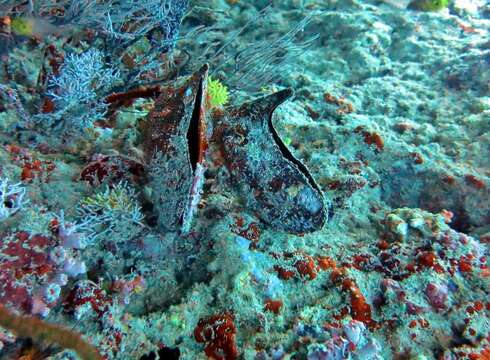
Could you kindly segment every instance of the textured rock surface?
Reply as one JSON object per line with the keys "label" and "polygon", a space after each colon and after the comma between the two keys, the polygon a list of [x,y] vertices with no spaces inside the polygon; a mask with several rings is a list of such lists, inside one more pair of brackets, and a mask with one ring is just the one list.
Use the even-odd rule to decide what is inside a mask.
{"label": "textured rock surface", "polygon": [[[46,319],[78,330],[109,359],[147,359],[158,352],[162,358],[203,359],[208,355],[215,359],[488,359],[490,350],[489,255],[490,233],[490,91],[489,7],[481,0],[456,1],[441,12],[413,12],[375,0],[276,0],[265,17],[261,11],[270,1],[217,1],[196,2],[181,31],[184,36],[199,23],[216,28],[194,33],[176,44],[177,73],[191,75],[193,60],[210,61],[210,74],[228,86],[232,105],[290,87],[296,95],[275,110],[271,120],[280,138],[296,158],[304,163],[335,211],[320,231],[299,235],[275,231],[248,205],[246,196],[235,191],[240,179],[229,171],[217,143],[210,144],[202,195],[188,234],[165,233],[157,220],[173,214],[158,214],[163,208],[154,203],[155,190],[164,194],[169,189],[157,189],[145,172],[144,141],[138,125],[154,107],[154,98],[127,101],[127,107],[109,111],[106,118],[79,138],[53,139],[45,128],[37,131],[28,126],[10,131],[24,121],[12,89],[28,111],[35,114],[43,103],[32,94],[43,63],[44,42],[52,41],[61,50],[63,39],[20,42],[0,69],[1,82],[12,87],[7,93],[0,87],[0,176],[25,187],[30,203],[0,224],[0,264],[27,263],[26,257],[36,256],[21,272],[0,270],[0,277],[19,289],[17,310],[33,314],[32,299],[48,300],[45,290],[63,270],[49,255],[64,239],[52,222],[64,210],[68,228],[72,225],[84,246],[69,248],[68,256],[86,264],[86,271],[66,280]],[[277,61],[278,81],[271,84],[257,84],[258,95],[236,88],[234,55],[260,40],[273,42],[310,14],[306,27],[293,35],[298,42],[319,34],[311,45],[286,62]],[[146,217],[138,224],[115,226],[110,236],[102,234],[94,241],[83,242],[79,202],[94,197],[106,205],[105,221],[111,221],[112,198],[104,196],[104,186],[123,181],[136,189],[134,204]],[[11,334],[0,329],[0,359],[20,348]],[[1,286],[0,299],[15,307],[15,295]],[[31,247],[12,259],[11,250],[24,244]],[[148,44],[135,44],[130,52],[137,54]],[[250,20],[252,25],[234,36]],[[66,352],[52,355],[61,360]],[[85,39],[90,46],[103,46]],[[142,74],[153,81],[151,72]],[[224,110],[212,109],[216,116]],[[191,54],[186,61],[184,49]]]}

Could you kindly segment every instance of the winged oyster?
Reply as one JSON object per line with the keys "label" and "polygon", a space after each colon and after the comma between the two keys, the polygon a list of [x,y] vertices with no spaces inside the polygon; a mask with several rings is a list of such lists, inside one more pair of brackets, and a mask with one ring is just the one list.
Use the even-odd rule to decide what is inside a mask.
{"label": "winged oyster", "polygon": [[321,190],[304,164],[294,157],[279,137],[272,123],[272,114],[276,107],[293,95],[293,90],[286,89],[253,101],[227,111],[216,117],[213,137],[222,142],[222,149],[226,165],[246,200],[247,206],[255,211],[262,220],[278,230],[298,234],[320,230],[326,221],[327,215]]}
{"label": "winged oyster", "polygon": [[189,231],[193,214],[199,200],[206,168],[205,159],[205,153],[207,148],[206,119],[206,88],[208,72],[207,64],[191,76],[179,87],[170,86],[162,88],[153,108],[147,116],[141,127],[144,143],[143,147],[147,160],[149,172],[149,184],[152,190],[152,198],[158,218],[158,225],[161,230],[185,233]]}

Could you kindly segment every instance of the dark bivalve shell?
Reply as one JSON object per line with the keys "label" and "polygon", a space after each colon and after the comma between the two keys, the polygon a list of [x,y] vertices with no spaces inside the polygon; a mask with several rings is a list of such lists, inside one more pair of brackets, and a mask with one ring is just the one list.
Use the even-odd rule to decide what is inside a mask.
{"label": "dark bivalve shell", "polygon": [[171,86],[162,88],[153,108],[141,125],[141,130],[144,141],[144,150],[148,167],[149,179],[155,211],[158,215],[158,226],[163,231],[174,231],[185,233],[189,231],[194,211],[199,201],[204,179],[204,174],[206,169],[205,154],[207,149],[206,118],[206,89],[208,70],[208,65],[204,65],[200,70],[185,80],[182,85],[177,87]]}
{"label": "dark bivalve shell", "polygon": [[215,137],[221,140],[225,162],[241,193],[245,198],[248,207],[254,210],[261,219],[277,230],[298,234],[320,230],[323,226],[327,217],[322,193],[304,164],[294,157],[279,137],[272,123],[272,114],[276,107],[294,94],[290,88],[281,91],[245,104],[237,108],[232,109],[219,116],[215,119]]}

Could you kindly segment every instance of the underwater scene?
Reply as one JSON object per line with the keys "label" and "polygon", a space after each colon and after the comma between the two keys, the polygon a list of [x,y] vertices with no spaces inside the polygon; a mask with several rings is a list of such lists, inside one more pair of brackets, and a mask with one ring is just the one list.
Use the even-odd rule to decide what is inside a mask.
{"label": "underwater scene", "polygon": [[490,360],[490,1],[479,0],[0,0],[0,360],[343,360]]}

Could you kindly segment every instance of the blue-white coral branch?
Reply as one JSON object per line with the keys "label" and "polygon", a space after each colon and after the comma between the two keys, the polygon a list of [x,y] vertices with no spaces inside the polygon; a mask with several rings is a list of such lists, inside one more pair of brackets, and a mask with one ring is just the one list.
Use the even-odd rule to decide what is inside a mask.
{"label": "blue-white coral branch", "polygon": [[91,127],[96,120],[103,118],[107,110],[107,105],[103,99],[120,77],[119,72],[104,63],[104,55],[99,49],[91,49],[81,54],[68,54],[61,68],[60,75],[49,80],[49,88],[48,95],[53,99],[56,111],[51,114],[41,116],[48,117],[48,121],[60,127],[65,131],[81,130],[85,128]]}
{"label": "blue-white coral branch", "polygon": [[15,184],[11,184],[8,178],[4,177],[0,179],[0,221],[4,220],[16,213],[27,203],[27,199],[25,199],[26,189],[19,183]]}

